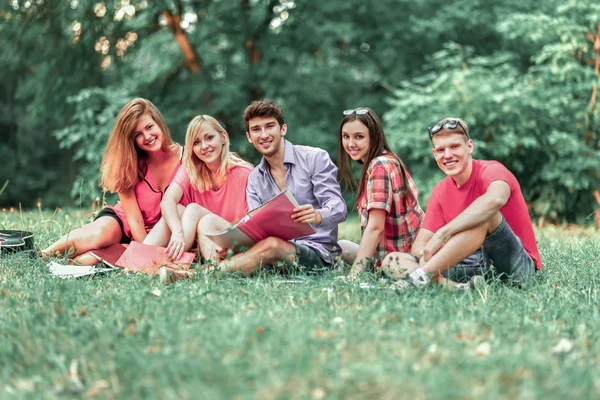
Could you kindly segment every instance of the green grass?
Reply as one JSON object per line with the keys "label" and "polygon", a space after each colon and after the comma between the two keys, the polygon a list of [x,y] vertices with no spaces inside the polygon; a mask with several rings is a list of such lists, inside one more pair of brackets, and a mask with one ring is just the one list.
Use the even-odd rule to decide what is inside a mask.
{"label": "green grass", "polygon": [[[600,282],[597,266],[600,253],[600,238],[591,230],[546,229],[538,233],[545,269],[532,284],[520,290],[493,283],[483,292],[452,292],[437,286],[397,293],[374,289],[366,290],[334,278],[341,272],[308,278],[305,284],[281,284],[281,276],[263,274],[251,278],[211,275],[161,288],[155,276],[118,274],[91,279],[63,280],[52,277],[43,262],[17,256],[2,256],[0,270],[0,398],[273,398],[369,398],[386,399],[409,398],[509,398],[597,398],[600,394],[600,325],[598,290]],[[66,227],[64,215],[42,215],[36,213],[0,213],[0,227],[27,228],[36,232],[37,245],[46,245]],[[342,237],[357,239],[359,232],[355,219],[341,228]],[[567,352],[552,352],[562,338],[573,346]],[[86,212],[70,219],[72,227],[88,217]],[[161,296],[151,294],[158,287]]]}

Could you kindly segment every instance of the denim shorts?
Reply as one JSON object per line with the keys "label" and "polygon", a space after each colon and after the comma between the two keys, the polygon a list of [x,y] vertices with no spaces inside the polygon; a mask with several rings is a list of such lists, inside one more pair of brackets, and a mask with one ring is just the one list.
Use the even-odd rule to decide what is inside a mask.
{"label": "denim shorts", "polygon": [[[515,234],[504,218],[502,216],[502,222],[496,230],[485,238],[481,249],[477,251],[449,269],[444,275],[450,279],[460,282],[468,281],[474,275],[484,275],[486,278],[495,275],[504,281],[512,280],[514,282],[521,282],[530,277],[535,275],[535,266],[534,262],[525,249],[521,241]],[[493,269],[489,268],[493,265]]]}
{"label": "denim shorts", "polygon": [[485,258],[481,248],[474,253],[470,255],[452,267],[442,274],[443,276],[456,282],[468,282],[473,275],[481,275],[487,278],[491,276],[490,264],[490,260]]}

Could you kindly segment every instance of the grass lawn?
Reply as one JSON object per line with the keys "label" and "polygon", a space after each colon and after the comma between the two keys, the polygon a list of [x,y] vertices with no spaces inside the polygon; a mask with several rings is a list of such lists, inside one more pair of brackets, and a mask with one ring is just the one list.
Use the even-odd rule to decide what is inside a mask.
{"label": "grass lawn", "polygon": [[[477,398],[598,398],[600,394],[600,316],[598,259],[600,255],[600,238],[592,231],[548,228],[537,232],[545,269],[529,286],[519,289],[492,283],[484,291],[455,292],[436,286],[396,293],[383,289],[367,289],[335,279],[341,272],[305,278],[305,283],[288,284],[281,281],[293,276],[261,275],[250,278],[210,275],[160,288],[157,277],[119,273],[92,279],[63,280],[52,277],[43,262],[19,256],[2,256],[0,270],[0,398],[247,398],[278,399],[297,398],[454,399]],[[44,247],[68,225],[77,226],[88,214],[74,215],[8,212],[0,214],[0,226],[6,229],[28,229],[36,232],[36,244]],[[357,240],[359,234],[356,219],[341,227],[341,237]],[[375,276],[363,278],[377,284]]]}

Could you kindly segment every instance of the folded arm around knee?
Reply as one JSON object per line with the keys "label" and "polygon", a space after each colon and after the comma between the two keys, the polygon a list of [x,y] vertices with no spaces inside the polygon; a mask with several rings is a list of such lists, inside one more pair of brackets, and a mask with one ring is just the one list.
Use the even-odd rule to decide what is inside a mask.
{"label": "folded arm around knee", "polygon": [[424,247],[423,252],[426,262],[439,250],[450,237],[456,234],[479,226],[483,224],[488,225],[487,230],[490,234],[501,224],[501,217],[498,211],[508,202],[511,193],[509,184],[504,181],[497,180],[491,183],[488,187],[486,193],[479,197],[460,214],[447,224],[436,231]]}

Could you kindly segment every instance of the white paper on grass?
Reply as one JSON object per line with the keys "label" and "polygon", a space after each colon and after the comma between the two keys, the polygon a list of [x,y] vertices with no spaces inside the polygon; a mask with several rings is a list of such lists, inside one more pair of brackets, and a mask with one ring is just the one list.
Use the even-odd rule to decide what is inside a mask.
{"label": "white paper on grass", "polygon": [[63,278],[76,278],[80,277],[93,275],[99,272],[111,271],[114,268],[99,268],[92,266],[87,266],[65,265],[52,261],[48,265],[51,273],[56,276]]}

